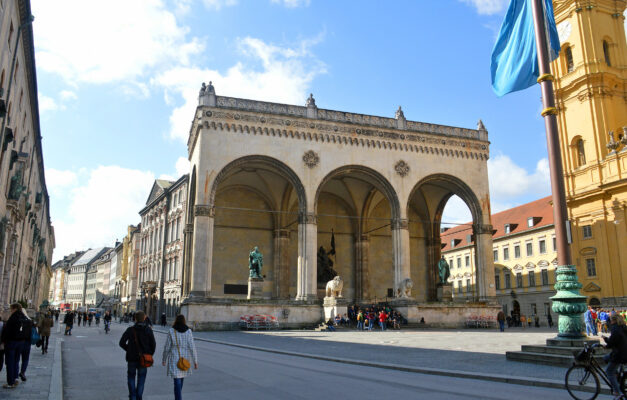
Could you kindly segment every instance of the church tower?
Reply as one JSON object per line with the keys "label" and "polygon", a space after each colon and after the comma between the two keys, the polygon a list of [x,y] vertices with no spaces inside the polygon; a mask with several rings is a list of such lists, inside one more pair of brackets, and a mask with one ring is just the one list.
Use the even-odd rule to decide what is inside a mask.
{"label": "church tower", "polygon": [[600,301],[605,305],[627,305],[627,50],[624,13],[627,7],[627,0],[554,0],[554,11],[561,44],[560,56],[551,65],[555,79],[556,102],[559,111],[558,120],[568,209],[572,233],[571,251],[583,285],[583,293],[593,305]]}

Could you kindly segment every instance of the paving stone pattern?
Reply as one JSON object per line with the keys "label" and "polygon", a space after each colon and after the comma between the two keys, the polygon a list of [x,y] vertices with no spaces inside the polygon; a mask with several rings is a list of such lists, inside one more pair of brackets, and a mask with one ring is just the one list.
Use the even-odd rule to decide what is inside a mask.
{"label": "paving stone pattern", "polygon": [[[43,356],[39,348],[32,346],[29,360],[29,364],[26,372],[27,382],[20,381],[19,387],[12,389],[4,389],[0,387],[0,399],[33,400],[43,400],[49,397],[56,343],[57,338],[51,336],[49,344],[48,353]],[[6,364],[0,375],[2,384],[6,383]]]}

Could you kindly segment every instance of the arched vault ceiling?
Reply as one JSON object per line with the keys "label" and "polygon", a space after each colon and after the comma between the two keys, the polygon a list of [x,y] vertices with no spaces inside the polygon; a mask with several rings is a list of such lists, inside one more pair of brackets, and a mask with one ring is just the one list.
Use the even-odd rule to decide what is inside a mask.
{"label": "arched vault ceiling", "polygon": [[289,182],[280,175],[267,169],[261,168],[248,167],[235,171],[231,174],[218,185],[218,193],[224,188],[231,186],[245,186],[250,187],[264,194],[273,201],[271,206],[277,211],[282,204],[284,193],[289,186]]}
{"label": "arched vault ceiling", "polygon": [[329,180],[321,190],[322,193],[326,192],[334,195],[342,199],[355,210],[356,215],[360,216],[368,197],[375,187],[372,185],[367,177],[360,174],[352,174],[349,176],[342,176]]}

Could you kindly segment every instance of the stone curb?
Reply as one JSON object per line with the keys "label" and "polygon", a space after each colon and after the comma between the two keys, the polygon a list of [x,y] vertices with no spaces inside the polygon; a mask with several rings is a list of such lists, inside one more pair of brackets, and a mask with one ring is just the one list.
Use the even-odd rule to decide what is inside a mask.
{"label": "stone curb", "polygon": [[63,338],[57,338],[55,342],[55,346],[51,380],[50,385],[50,390],[48,400],[63,400],[63,393],[62,352],[62,346]]}
{"label": "stone curb", "polygon": [[[562,389],[566,390],[565,383],[561,381],[529,377],[517,377],[499,374],[492,374],[454,370],[408,366],[351,359],[338,358],[305,353],[301,353],[234,343],[196,337],[193,339],[207,342],[222,345],[252,350],[299,357],[340,363],[386,369],[423,374],[489,381],[496,382],[519,385]],[[601,394],[609,394],[609,389],[602,387]],[[154,331],[164,334],[168,333],[160,330]]]}

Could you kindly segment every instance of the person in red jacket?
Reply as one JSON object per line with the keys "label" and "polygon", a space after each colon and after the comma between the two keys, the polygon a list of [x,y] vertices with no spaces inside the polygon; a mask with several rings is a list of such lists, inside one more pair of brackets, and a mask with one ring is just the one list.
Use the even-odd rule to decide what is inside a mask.
{"label": "person in red jacket", "polygon": [[379,314],[379,324],[381,328],[382,331],[386,330],[385,329],[387,318],[388,316],[385,311],[381,311]]}

